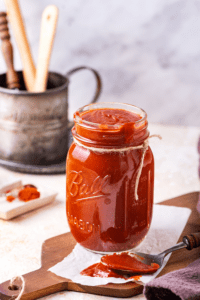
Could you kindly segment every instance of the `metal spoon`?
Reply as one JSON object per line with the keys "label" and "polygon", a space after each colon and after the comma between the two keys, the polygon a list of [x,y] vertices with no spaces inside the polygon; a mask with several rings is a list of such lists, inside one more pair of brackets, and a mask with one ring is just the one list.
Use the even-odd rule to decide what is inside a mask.
{"label": "metal spoon", "polygon": [[[183,241],[179,243],[174,246],[167,249],[161,253],[156,255],[147,254],[138,252],[134,253],[138,256],[137,259],[139,260],[145,264],[150,265],[153,263],[156,263],[161,267],[163,263],[165,256],[170,253],[174,251],[179,250],[185,248],[188,250],[191,250],[200,246],[200,232],[196,233],[193,233],[189,235],[183,237]],[[141,257],[142,259],[140,260],[139,257]]]}
{"label": "metal spoon", "polygon": [[[183,241],[174,246],[167,249],[161,253],[156,255],[130,251],[128,252],[131,258],[132,257],[133,257],[144,264],[151,266],[156,263],[157,264],[161,267],[163,263],[165,256],[170,253],[174,251],[179,250],[185,248],[189,250],[191,250],[200,246],[200,232],[196,233],[193,233],[189,235],[183,237]],[[116,267],[112,264],[112,267],[104,261],[101,262],[105,264],[112,269],[129,273],[133,272],[133,271],[125,267],[125,266],[121,264],[121,268],[117,267],[117,264]],[[154,271],[152,273],[156,271],[154,269]],[[138,271],[140,271],[139,268]]]}

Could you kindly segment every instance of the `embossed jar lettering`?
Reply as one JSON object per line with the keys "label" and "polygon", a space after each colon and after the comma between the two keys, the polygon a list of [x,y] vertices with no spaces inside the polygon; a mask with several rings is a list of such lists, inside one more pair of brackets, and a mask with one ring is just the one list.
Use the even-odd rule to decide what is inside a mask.
{"label": "embossed jar lettering", "polygon": [[104,192],[104,188],[105,188],[109,181],[110,176],[109,175],[103,176],[105,177],[101,179],[100,175],[96,177],[93,182],[86,182],[84,175],[82,171],[70,171],[69,174],[69,192],[72,197],[81,196],[85,196],[87,197],[75,199],[78,201],[82,200],[86,200],[89,196],[92,199],[101,196],[110,194]]}
{"label": "embossed jar lettering", "polygon": [[147,143],[149,135],[147,128],[147,117],[144,111],[131,105],[104,103],[97,103],[94,108],[93,105],[82,108],[74,115],[75,125],[72,130],[74,140],[68,152],[66,170],[66,190],[67,194],[66,203],[67,218],[71,232],[77,242],[87,249],[98,252],[110,252],[125,251],[131,249],[139,244],[145,237],[149,229],[152,217],[153,197],[154,171],[154,164],[153,155],[150,148]]}

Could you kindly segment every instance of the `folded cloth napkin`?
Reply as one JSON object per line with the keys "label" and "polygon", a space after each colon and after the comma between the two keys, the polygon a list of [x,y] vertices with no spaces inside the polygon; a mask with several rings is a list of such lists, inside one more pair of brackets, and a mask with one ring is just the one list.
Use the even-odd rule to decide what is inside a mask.
{"label": "folded cloth napkin", "polygon": [[[198,147],[199,159],[199,163],[198,167],[199,179],[200,177],[200,136],[198,142]],[[197,205],[197,209],[200,214],[200,193],[199,195],[199,199]]]}
{"label": "folded cloth napkin", "polygon": [[199,138],[197,148],[199,156],[199,166],[198,167],[199,177],[200,179],[200,136]]}
{"label": "folded cloth napkin", "polygon": [[185,268],[175,271],[169,273],[158,278],[154,279],[145,285],[143,292],[147,300],[168,300],[168,299],[172,300],[176,299],[187,300],[195,300],[200,299],[200,258],[190,264]]}
{"label": "folded cloth napkin", "polygon": [[197,203],[197,210],[200,214],[200,192],[199,194],[199,199]]}

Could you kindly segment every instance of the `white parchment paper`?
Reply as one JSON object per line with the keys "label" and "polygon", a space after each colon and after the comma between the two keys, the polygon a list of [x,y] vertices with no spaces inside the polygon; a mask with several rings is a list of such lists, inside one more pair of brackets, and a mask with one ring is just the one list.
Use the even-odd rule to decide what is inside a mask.
{"label": "white parchment paper", "polygon": [[[148,234],[144,241],[137,247],[133,250],[135,251],[153,254],[159,253],[176,244],[188,220],[191,210],[187,208],[161,205],[154,205],[152,224]],[[62,261],[51,268],[49,270],[57,275],[71,280],[76,283],[92,286],[99,285],[104,285],[108,283],[124,283],[128,281],[133,281],[133,279],[127,280],[119,278],[108,278],[92,277],[80,275],[81,271],[93,264],[100,262],[101,256],[100,254],[95,254],[85,249],[78,244],[77,244],[71,253]],[[143,275],[139,281],[144,284],[156,277],[166,264],[170,256],[169,254],[166,258],[162,268],[152,275]],[[178,251],[186,251],[184,248]]]}

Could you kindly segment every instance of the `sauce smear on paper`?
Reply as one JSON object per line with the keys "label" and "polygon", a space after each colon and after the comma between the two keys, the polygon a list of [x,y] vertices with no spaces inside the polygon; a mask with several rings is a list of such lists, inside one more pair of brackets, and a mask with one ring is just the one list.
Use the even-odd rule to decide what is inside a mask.
{"label": "sauce smear on paper", "polygon": [[104,265],[100,262],[92,265],[80,272],[82,273],[79,274],[86,276],[95,277],[108,278],[106,277],[122,278],[126,279],[125,278],[123,275],[118,274],[106,266]]}
{"label": "sauce smear on paper", "polygon": [[138,255],[130,255],[127,251],[119,254],[115,253],[111,255],[106,255],[101,258],[101,262],[94,264],[83,270],[80,274],[85,276],[96,277],[100,277],[105,278],[110,277],[128,279],[132,278],[134,280],[139,281],[141,277],[140,275],[150,274],[154,273],[158,270],[160,266],[155,263],[148,265],[138,260],[137,257],[140,258]]}

